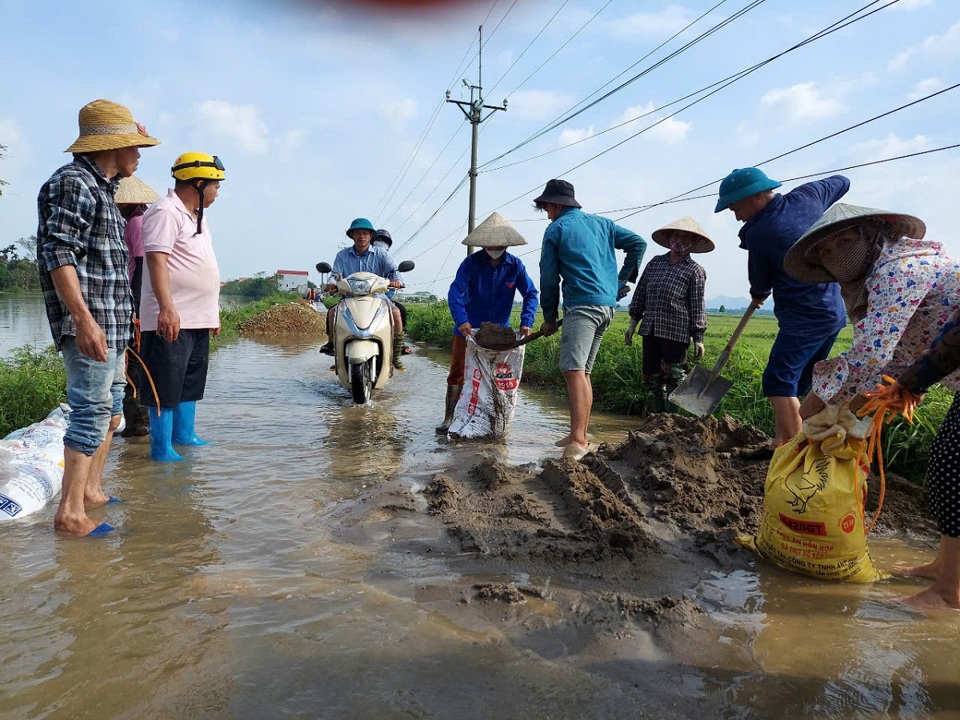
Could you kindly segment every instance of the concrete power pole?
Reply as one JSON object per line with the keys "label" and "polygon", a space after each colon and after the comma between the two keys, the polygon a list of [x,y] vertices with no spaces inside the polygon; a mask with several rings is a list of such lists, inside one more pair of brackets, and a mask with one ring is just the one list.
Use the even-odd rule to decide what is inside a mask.
{"label": "concrete power pole", "polygon": [[[479,40],[480,50],[478,54],[478,85],[471,85],[464,79],[462,84],[470,89],[470,102],[452,99],[450,89],[446,93],[446,101],[457,105],[472,126],[471,163],[469,172],[470,184],[470,190],[468,224],[468,234],[475,229],[476,195],[476,188],[478,153],[478,143],[479,125],[498,110],[507,111],[507,99],[504,100],[502,106],[483,105],[482,88],[482,24],[479,28],[480,36]],[[484,117],[481,112],[486,109],[491,111]],[[468,245],[467,256],[472,251]]]}

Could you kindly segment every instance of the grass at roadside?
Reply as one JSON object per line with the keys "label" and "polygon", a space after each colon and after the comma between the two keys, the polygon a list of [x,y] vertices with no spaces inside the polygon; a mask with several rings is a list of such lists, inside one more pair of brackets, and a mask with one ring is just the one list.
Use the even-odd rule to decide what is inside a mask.
{"label": "grass at roadside", "polygon": [[27,346],[13,350],[9,356],[0,360],[0,438],[17,429],[38,421],[65,400],[65,373],[62,362],[53,345],[44,350],[35,350]]}
{"label": "grass at roadside", "polygon": [[[758,315],[751,320],[721,373],[735,384],[722,400],[717,412],[750,424],[772,435],[774,427],[772,408],[762,393],[761,380],[763,371],[777,332],[777,321],[772,315]],[[618,312],[603,339],[592,375],[596,409],[628,414],[640,414],[646,411],[646,396],[643,390],[641,365],[642,345],[638,336],[631,347],[624,344],[624,334],[630,318],[626,312]],[[900,419],[884,429],[884,458],[891,469],[915,481],[921,481],[925,473],[932,441],[949,408],[953,394],[938,386],[928,394],[912,426]],[[535,340],[526,346],[523,381],[562,394],[566,392],[564,380],[559,370],[559,335]],[[408,333],[415,341],[449,348],[453,325],[446,302],[430,304],[408,304]],[[711,314],[708,318],[703,365],[712,369],[740,319],[736,314]],[[853,329],[848,325],[841,333],[833,349],[834,356],[850,347]],[[514,313],[513,326],[519,326],[519,313]],[[538,314],[534,329],[540,326],[541,319]]]}

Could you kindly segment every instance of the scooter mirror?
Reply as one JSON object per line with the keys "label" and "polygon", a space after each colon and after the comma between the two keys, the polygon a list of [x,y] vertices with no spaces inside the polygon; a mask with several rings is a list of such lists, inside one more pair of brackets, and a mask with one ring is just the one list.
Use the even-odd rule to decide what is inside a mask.
{"label": "scooter mirror", "polygon": [[331,272],[332,267],[329,263],[321,262],[316,264],[316,268],[319,273],[324,274]]}
{"label": "scooter mirror", "polygon": [[407,272],[413,270],[415,267],[415,263],[411,260],[407,260],[399,263],[398,270],[401,272]]}

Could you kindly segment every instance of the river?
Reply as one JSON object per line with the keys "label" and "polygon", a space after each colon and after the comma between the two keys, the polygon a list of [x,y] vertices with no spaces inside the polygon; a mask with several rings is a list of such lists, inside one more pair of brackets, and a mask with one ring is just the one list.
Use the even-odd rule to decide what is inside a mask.
{"label": "river", "polygon": [[[955,614],[923,616],[901,611],[886,601],[917,586],[898,579],[872,586],[836,585],[806,580],[757,563],[748,571],[713,575],[689,588],[689,595],[725,630],[702,655],[723,662],[679,662],[638,629],[574,638],[548,602],[528,604],[522,616],[448,599],[477,581],[518,579],[465,572],[442,553],[428,551],[446,530],[426,509],[418,491],[448,467],[468,467],[487,454],[509,464],[538,463],[557,453],[548,441],[566,434],[563,403],[534,391],[523,390],[508,443],[504,446],[451,444],[433,434],[443,406],[444,353],[421,350],[405,359],[408,367],[369,406],[354,406],[313,343],[266,343],[240,339],[213,354],[206,397],[198,406],[198,432],[212,444],[183,450],[187,461],[169,465],[150,462],[146,438],[118,439],[107,463],[105,488],[123,502],[90,513],[120,529],[101,540],[57,538],[51,530],[53,505],[20,521],[0,525],[0,629],[0,717],[9,720],[48,718],[608,718],[661,717],[738,718],[787,716],[953,718],[960,714],[960,621]],[[0,298],[5,348],[43,339],[42,300]],[[872,544],[874,556],[883,566],[930,555],[889,538]],[[631,418],[599,415],[593,419],[595,440],[617,440],[632,424]],[[393,512],[389,503],[374,502],[375,490],[388,481],[414,500],[415,512]],[[522,639],[531,625],[550,628],[550,641],[536,644]],[[646,695],[636,690],[653,677],[661,690]],[[537,580],[564,585],[561,577]]]}

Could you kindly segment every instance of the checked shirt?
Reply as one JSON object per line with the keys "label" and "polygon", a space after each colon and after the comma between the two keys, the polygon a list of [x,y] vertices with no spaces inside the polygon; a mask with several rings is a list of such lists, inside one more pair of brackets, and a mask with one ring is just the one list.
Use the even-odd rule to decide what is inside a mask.
{"label": "checked shirt", "polygon": [[630,305],[629,312],[632,319],[642,320],[638,332],[642,336],[652,336],[686,344],[703,341],[706,325],[704,290],[706,275],[705,270],[688,255],[675,264],[670,264],[668,253],[653,257],[644,269]]}
{"label": "checked shirt", "polygon": [[116,349],[125,347],[132,335],[132,299],[128,274],[129,253],[123,239],[125,223],[113,198],[120,179],[108,180],[96,164],[81,154],[56,171],[42,187],[38,196],[38,213],[37,250],[41,284],[53,340],[59,350],[62,335],[76,335],[76,322],[57,294],[50,272],[68,264],[76,267],[81,293],[92,316],[105,333],[108,347]]}

